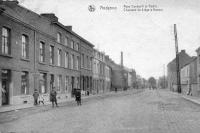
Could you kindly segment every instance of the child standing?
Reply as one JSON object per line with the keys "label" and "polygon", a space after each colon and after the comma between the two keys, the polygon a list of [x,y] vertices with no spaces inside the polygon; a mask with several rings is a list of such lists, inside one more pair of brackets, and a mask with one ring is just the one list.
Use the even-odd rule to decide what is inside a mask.
{"label": "child standing", "polygon": [[44,106],[44,98],[42,94],[39,94],[39,96],[38,101],[40,105],[41,102]]}

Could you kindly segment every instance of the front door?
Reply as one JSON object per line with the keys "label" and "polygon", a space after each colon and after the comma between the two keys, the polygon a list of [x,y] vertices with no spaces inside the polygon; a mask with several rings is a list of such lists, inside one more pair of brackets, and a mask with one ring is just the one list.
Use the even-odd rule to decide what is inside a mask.
{"label": "front door", "polygon": [[8,105],[9,103],[9,91],[10,77],[10,71],[8,70],[3,70],[1,71],[2,77],[1,81],[2,83],[2,87],[1,85],[2,91],[1,90],[2,93],[2,105]]}

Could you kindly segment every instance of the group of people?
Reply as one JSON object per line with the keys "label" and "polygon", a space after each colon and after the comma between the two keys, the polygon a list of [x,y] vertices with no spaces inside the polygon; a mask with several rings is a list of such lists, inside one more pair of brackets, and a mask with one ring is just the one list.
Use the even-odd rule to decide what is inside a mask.
{"label": "group of people", "polygon": [[[36,89],[35,88],[33,95],[34,101],[34,105],[37,105],[42,103],[44,106],[44,99],[43,95],[39,94],[38,90]],[[52,104],[52,106],[53,108],[55,104],[57,108],[58,107],[57,98],[56,99],[57,93],[55,87],[53,87],[53,88],[50,92],[50,100]],[[77,103],[78,106],[82,105],[81,104],[81,90],[79,89],[75,89],[74,96],[75,94],[75,99]]]}
{"label": "group of people", "polygon": [[44,106],[44,97],[40,94],[39,93],[37,89],[35,89],[33,95],[34,101],[34,105],[39,105],[37,104],[43,103]]}
{"label": "group of people", "polygon": [[[35,88],[33,95],[34,101],[34,105],[39,105],[37,104],[43,103],[44,106],[44,99],[43,95],[39,94],[38,90],[36,89]],[[57,92],[56,91],[54,86],[50,93],[50,101],[52,102],[52,106],[53,108],[55,103],[56,107],[58,107],[57,100],[56,95],[57,97]]]}

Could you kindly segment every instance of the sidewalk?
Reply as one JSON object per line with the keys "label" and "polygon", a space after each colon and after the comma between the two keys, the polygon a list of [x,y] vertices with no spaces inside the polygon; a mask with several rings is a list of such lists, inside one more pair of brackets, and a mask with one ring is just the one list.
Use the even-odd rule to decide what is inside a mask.
{"label": "sidewalk", "polygon": [[183,98],[196,104],[200,105],[200,97],[192,96],[181,94],[180,94],[176,92],[168,91],[171,92],[173,94],[178,95]]}
{"label": "sidewalk", "polygon": [[200,97],[189,96],[187,95],[182,95],[183,98],[187,100],[200,105]]}
{"label": "sidewalk", "polygon": [[[39,107],[40,108],[40,105],[36,106],[35,106],[32,104],[22,104],[18,105],[11,105],[0,107],[0,113],[12,111],[17,111],[22,109],[33,108]],[[128,90],[126,91],[119,91],[116,93],[111,91],[111,92],[104,93],[96,95],[84,96],[82,96],[83,101],[85,99],[86,99],[98,97],[107,96],[115,95],[119,94],[118,95],[120,94],[132,92],[133,94],[133,92],[137,92],[139,90]],[[74,98],[70,98],[64,101],[58,101],[58,103],[63,104],[61,103],[66,103],[71,102],[76,100]],[[51,102],[47,102],[46,101],[45,106],[51,106]],[[44,106],[42,105],[41,105],[42,108]]]}

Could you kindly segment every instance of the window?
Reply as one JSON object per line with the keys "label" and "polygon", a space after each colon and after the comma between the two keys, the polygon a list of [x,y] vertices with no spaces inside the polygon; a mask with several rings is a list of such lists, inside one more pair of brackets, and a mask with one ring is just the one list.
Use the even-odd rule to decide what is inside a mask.
{"label": "window", "polygon": [[100,53],[98,53],[98,59],[100,59]]}
{"label": "window", "polygon": [[52,90],[54,85],[54,75],[52,73],[50,76],[50,90]]}
{"label": "window", "polygon": [[54,46],[50,46],[50,63],[51,65],[54,64]]}
{"label": "window", "polygon": [[68,52],[65,52],[65,68],[68,68],[69,64],[68,60],[69,56]]}
{"label": "window", "polygon": [[79,70],[79,56],[77,56],[76,59],[76,70]]}
{"label": "window", "polygon": [[73,50],[74,46],[74,41],[72,39],[71,42],[70,48],[72,48]]}
{"label": "window", "polygon": [[62,75],[58,75],[58,91],[61,91],[62,79]]}
{"label": "window", "polygon": [[73,59],[73,55],[70,55],[70,60],[71,64],[70,68],[73,69],[73,64],[74,66],[73,61],[74,63]]}
{"label": "window", "polygon": [[47,92],[47,87],[46,86],[47,80],[46,76],[47,78],[46,74],[47,75],[46,73],[40,73],[39,82],[39,93],[43,93],[42,94]]}
{"label": "window", "polygon": [[87,64],[87,68],[89,68],[89,57],[87,55],[86,60]]}
{"label": "window", "polygon": [[92,57],[90,57],[90,64],[89,62],[90,67],[88,68],[92,69]]}
{"label": "window", "polygon": [[77,57],[76,56],[72,57],[74,58],[74,69],[77,70]]}
{"label": "window", "polygon": [[24,71],[21,73],[21,94],[28,94],[29,92],[29,88],[28,87],[29,83],[28,72]]}
{"label": "window", "polygon": [[75,50],[78,51],[79,49],[79,44],[77,43],[75,43]]}
{"label": "window", "polygon": [[22,35],[22,57],[26,59],[28,58],[28,36],[24,35]]}
{"label": "window", "polygon": [[5,27],[3,27],[2,30],[2,54],[10,54],[11,49],[10,51],[11,48],[10,47],[10,29],[9,29]]}
{"label": "window", "polygon": [[65,46],[68,46],[68,38],[66,36],[64,42]]}
{"label": "window", "polygon": [[69,91],[68,90],[69,82],[69,77],[67,75],[65,78],[65,92]]}
{"label": "window", "polygon": [[61,34],[59,33],[57,33],[57,42],[60,43],[61,43]]}
{"label": "window", "polygon": [[74,88],[77,88],[77,82],[78,84],[77,79],[75,76],[74,81]]}
{"label": "window", "polygon": [[61,66],[61,49],[58,49],[58,66]]}
{"label": "window", "polygon": [[83,69],[84,66],[84,54],[82,54],[81,57],[81,65]]}
{"label": "window", "polygon": [[72,61],[73,59],[72,68],[75,69],[75,64],[76,66],[75,61],[74,55],[72,55]]}
{"label": "window", "polygon": [[76,60],[74,55],[72,55],[73,61],[73,69],[76,69],[76,61],[74,60]]}
{"label": "window", "polygon": [[80,79],[81,78],[77,77],[77,88],[80,88]]}
{"label": "window", "polygon": [[39,50],[40,54],[39,57],[40,55],[39,61],[41,62],[45,62],[45,46],[44,42],[40,42],[40,52]]}

